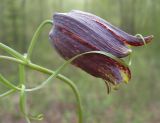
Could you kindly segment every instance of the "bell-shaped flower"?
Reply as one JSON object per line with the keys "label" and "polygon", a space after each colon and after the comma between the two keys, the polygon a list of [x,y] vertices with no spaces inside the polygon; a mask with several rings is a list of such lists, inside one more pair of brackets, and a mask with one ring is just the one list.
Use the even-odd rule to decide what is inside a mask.
{"label": "bell-shaped flower", "polygon": [[131,77],[131,73],[127,65],[125,65],[122,59],[123,58],[129,55],[133,51],[127,46],[129,45],[136,46],[140,46],[150,42],[153,38],[153,35],[142,38],[135,36],[133,36],[112,25],[106,21],[95,15],[89,13],[78,11],[72,11],[68,13],[54,13],[53,19],[54,23],[49,35],[52,42],[54,46],[58,52],[63,58],[67,60],[79,54],[90,51],[101,51],[106,52],[112,54],[115,58],[108,57],[104,55],[100,54],[87,54],[78,58],[72,62],[74,65],[82,69],[88,73],[96,77],[104,79],[106,81],[111,83],[115,85],[124,82],[128,82]]}

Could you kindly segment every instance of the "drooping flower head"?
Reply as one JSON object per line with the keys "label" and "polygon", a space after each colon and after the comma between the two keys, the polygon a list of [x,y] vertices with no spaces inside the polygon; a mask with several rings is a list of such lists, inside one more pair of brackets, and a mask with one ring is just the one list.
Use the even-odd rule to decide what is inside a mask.
{"label": "drooping flower head", "polygon": [[150,42],[153,38],[153,36],[148,36],[143,38],[143,39],[129,34],[123,31],[112,25],[106,21],[95,15],[88,13],[80,11],[72,11],[68,13],[55,13],[53,17],[54,24],[52,29],[49,35],[52,42],[54,46],[58,52],[63,58],[67,60],[79,54],[90,51],[103,51],[112,54],[115,58],[108,57],[101,54],[89,54],[79,57],[71,63],[82,69],[88,73],[96,77],[104,79],[104,80],[113,84],[118,84],[122,82],[128,82],[131,77],[131,73],[127,65],[123,64],[123,58],[129,55],[133,51],[127,46],[129,45],[136,46],[140,46]]}

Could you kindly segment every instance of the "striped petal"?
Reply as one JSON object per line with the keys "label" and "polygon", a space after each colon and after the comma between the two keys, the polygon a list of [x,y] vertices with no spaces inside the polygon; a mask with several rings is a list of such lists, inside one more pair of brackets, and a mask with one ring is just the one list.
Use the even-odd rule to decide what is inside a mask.
{"label": "striped petal", "polygon": [[[125,43],[126,44],[128,44],[134,46],[141,46],[150,42],[151,42],[152,38],[153,40],[153,35],[148,36],[144,37],[143,36],[144,40],[145,41],[143,41],[143,39],[139,37],[131,35],[116,27],[111,24],[103,19],[97,16],[90,13],[80,11],[76,10],[75,10],[71,12],[71,15],[76,15],[82,18],[84,18],[88,20],[89,18],[89,20],[93,20],[103,27],[103,28],[107,30],[114,36],[115,36],[116,39]],[[143,42],[146,41],[145,42],[145,43]]]}
{"label": "striped petal", "polygon": [[124,57],[130,54],[131,53],[131,49],[128,48],[123,42],[119,41],[118,40],[117,38],[108,31],[100,26],[100,25],[93,21],[92,22],[87,19],[83,19],[83,17],[79,17],[71,14],[58,13],[54,15],[54,22],[55,27],[60,27],[64,29],[62,30],[66,30],[66,34],[71,35],[76,38],[77,38],[83,42],[89,43],[88,44],[91,48],[92,46],[92,50],[99,50],[108,52],[118,57]]}

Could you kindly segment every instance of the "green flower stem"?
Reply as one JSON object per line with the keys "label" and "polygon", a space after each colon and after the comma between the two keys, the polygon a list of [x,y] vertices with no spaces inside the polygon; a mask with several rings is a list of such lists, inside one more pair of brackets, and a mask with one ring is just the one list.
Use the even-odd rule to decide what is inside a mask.
{"label": "green flower stem", "polygon": [[25,118],[27,122],[27,123],[31,123],[31,122],[28,116],[26,102],[26,96],[25,89],[25,85],[22,84],[21,91],[20,90],[20,95],[19,106],[21,111]]}
{"label": "green flower stem", "polygon": [[17,91],[14,89],[12,89],[2,94],[0,94],[0,98],[6,97],[7,96]]}
{"label": "green flower stem", "polygon": [[34,34],[28,49],[27,55],[27,59],[30,59],[32,52],[34,47],[41,32],[44,26],[49,24],[53,25],[53,21],[51,20],[46,20],[39,25],[41,26],[39,26]]}
{"label": "green flower stem", "polygon": [[11,83],[7,80],[0,74],[0,82],[7,86],[8,87],[12,89],[19,90],[21,90],[19,88]]}
{"label": "green flower stem", "polygon": [[20,64],[19,65],[19,82],[22,84],[26,83],[25,82],[25,70],[24,65]]}
{"label": "green flower stem", "polygon": [[25,85],[22,84],[21,90],[20,93],[20,98],[19,102],[20,106],[20,109],[24,116],[25,114],[26,116],[26,105],[25,107],[26,101],[25,102],[26,98],[25,95],[26,97],[25,92]]}
{"label": "green flower stem", "polygon": [[[29,116],[28,118],[27,108],[27,104],[26,100],[27,100],[25,89],[25,66],[21,64],[19,64],[19,83],[20,83],[22,87],[21,88],[20,95],[20,99],[19,104],[20,110],[24,116],[27,122],[27,123],[31,123]],[[24,56],[25,58],[25,55]]]}
{"label": "green flower stem", "polygon": [[0,55],[0,60],[3,59],[7,60],[20,64],[25,65],[26,63],[22,60],[8,56],[6,56]]}
{"label": "green flower stem", "polygon": [[2,43],[0,43],[0,48],[2,49],[14,57],[20,59],[24,61],[26,61],[26,59],[22,56],[24,55],[22,55],[16,51],[11,48],[7,46]]}
{"label": "green flower stem", "polygon": [[[82,123],[83,116],[82,113],[82,107],[80,95],[78,90],[76,86],[71,80],[64,76],[60,74],[59,74],[55,77],[61,80],[67,84],[71,87],[76,97],[78,105],[78,109],[79,123]],[[25,62],[21,60],[11,57],[7,56],[0,56],[0,59],[3,59],[18,63],[19,64],[25,65],[26,66],[34,70],[50,75],[55,74],[55,72],[46,68],[40,66],[32,63],[30,62]]]}

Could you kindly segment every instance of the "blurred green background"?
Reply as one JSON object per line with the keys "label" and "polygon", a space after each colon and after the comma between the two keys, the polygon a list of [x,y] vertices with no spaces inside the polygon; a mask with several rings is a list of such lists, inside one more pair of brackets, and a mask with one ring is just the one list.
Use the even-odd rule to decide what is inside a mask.
{"label": "blurred green background", "polygon": [[[111,23],[132,34],[140,33],[144,35],[148,35],[153,34],[155,38],[153,42],[145,47],[139,47],[133,48],[133,54],[131,70],[132,72],[132,78],[128,85],[122,85],[118,91],[114,91],[109,95],[107,95],[106,87],[103,81],[90,75],[71,65],[63,71],[63,74],[72,79],[79,88],[81,94],[84,110],[84,122],[87,123],[160,123],[160,79],[159,81],[160,73],[160,40],[159,42],[160,34],[160,0],[0,0],[0,42],[6,44],[22,53],[26,52],[32,36],[37,27],[43,20],[52,18],[54,12],[67,12],[74,9],[86,11],[93,13],[105,19]],[[33,121],[33,123],[74,123],[77,121],[76,110],[76,101],[71,89],[66,84],[56,79],[51,83],[39,91],[32,93],[28,93],[28,109],[32,114],[43,113],[45,116],[43,121]],[[51,28],[49,25],[44,30],[39,39],[33,54],[32,61],[40,65],[44,66],[53,70],[63,63],[64,61],[55,51],[52,47],[48,39],[48,34]],[[0,123],[25,123],[23,117],[20,113],[18,106],[18,93],[0,99]],[[11,81],[14,83],[18,80],[18,69],[16,64],[1,60],[0,63],[0,72]],[[28,87],[32,87],[43,81],[47,76],[38,72],[27,69],[27,75],[26,79]],[[0,84],[0,93],[6,92],[7,88]],[[0,54],[5,54],[1,49],[0,50]]]}

